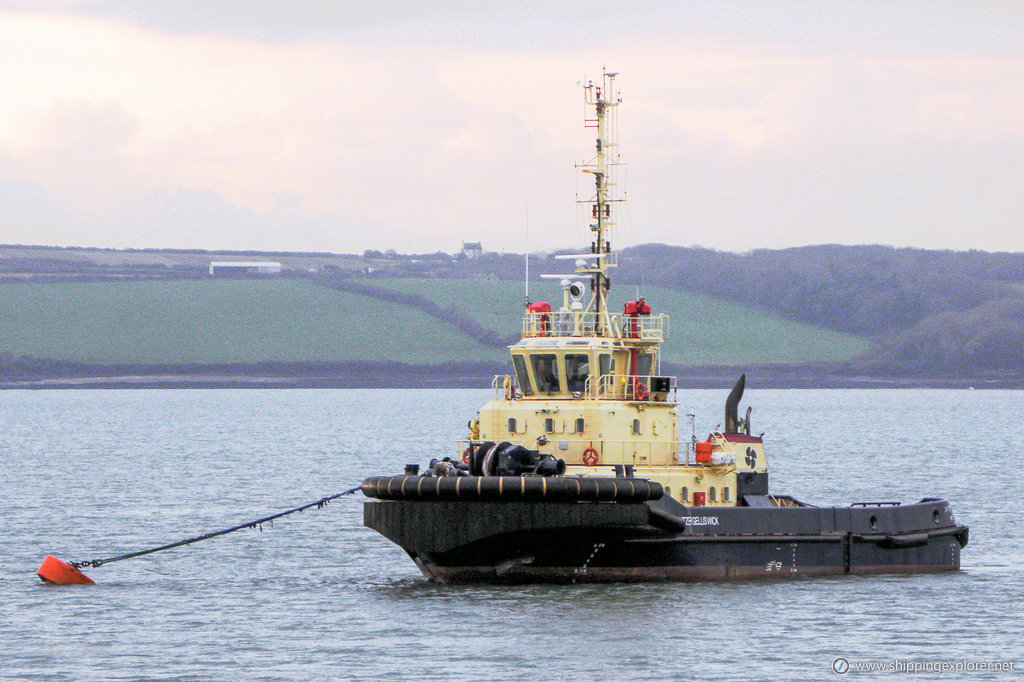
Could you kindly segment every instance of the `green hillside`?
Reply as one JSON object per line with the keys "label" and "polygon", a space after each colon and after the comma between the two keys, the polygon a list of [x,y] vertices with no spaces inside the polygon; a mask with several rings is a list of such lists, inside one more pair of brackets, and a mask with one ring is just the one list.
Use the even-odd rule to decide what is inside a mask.
{"label": "green hillside", "polygon": [[[454,362],[504,361],[506,351],[480,342],[455,326],[407,304],[319,286],[308,281],[287,278],[268,280],[202,280],[7,284],[0,287],[0,354],[95,364],[183,364],[283,362],[393,362],[427,365]],[[761,311],[692,294],[650,286],[643,292],[657,311],[671,314],[671,331],[664,358],[679,364],[758,364],[845,360],[865,350],[868,344],[862,339],[783,319]],[[505,281],[416,279],[373,279],[373,286],[417,294],[445,308],[452,307],[505,337],[518,333],[524,296],[521,284]],[[546,283],[532,287],[533,300],[558,301],[558,285]],[[632,287],[621,287],[612,303],[617,307],[636,294]]]}
{"label": "green hillside", "polygon": [[[867,350],[871,344],[862,338],[787,319],[757,309],[696,294],[660,287],[643,287],[639,291],[657,312],[670,314],[670,337],[664,348],[664,360],[680,364],[761,364],[840,361],[852,358]],[[487,328],[506,336],[516,334],[520,328],[525,292],[520,281],[396,278],[368,280],[375,286],[420,295],[444,307],[454,306]],[[531,300],[548,300],[555,308],[561,302],[561,289],[553,282],[531,282]],[[625,285],[612,290],[611,303],[614,310],[621,310],[623,302],[637,297],[637,287]]]}
{"label": "green hillside", "polygon": [[503,353],[456,332],[448,325],[413,308],[350,293],[331,290],[301,280],[277,279],[273,280],[214,280],[8,284],[0,286],[0,353],[96,364],[133,363],[249,363],[265,361],[382,362],[392,361],[413,364],[433,364],[445,361],[485,361],[503,358]]}

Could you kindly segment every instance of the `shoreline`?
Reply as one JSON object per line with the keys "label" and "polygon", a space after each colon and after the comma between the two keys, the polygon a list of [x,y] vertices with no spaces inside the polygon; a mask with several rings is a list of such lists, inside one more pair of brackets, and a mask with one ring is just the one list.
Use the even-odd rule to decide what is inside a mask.
{"label": "shoreline", "polygon": [[[386,365],[372,363],[352,364],[265,363],[257,365],[177,366],[95,366],[18,368],[0,367],[0,390],[160,389],[317,388],[423,388],[488,389],[495,375],[504,375],[508,371],[504,366],[473,363],[436,366]],[[729,389],[741,373],[747,374],[749,385],[770,389],[944,388],[949,389],[1024,389],[1024,374],[991,372],[960,376],[900,376],[879,372],[859,372],[850,368],[830,366],[750,366],[663,367],[663,375],[676,377],[678,389]]]}

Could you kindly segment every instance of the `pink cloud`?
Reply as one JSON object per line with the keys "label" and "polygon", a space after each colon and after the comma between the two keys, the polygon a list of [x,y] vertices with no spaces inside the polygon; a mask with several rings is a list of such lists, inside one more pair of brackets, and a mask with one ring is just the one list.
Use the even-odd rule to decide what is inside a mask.
{"label": "pink cloud", "polygon": [[[332,37],[276,43],[216,34],[177,34],[137,27],[127,21],[65,14],[6,13],[0,30],[0,177],[31,180],[70,213],[83,215],[81,233],[50,232],[50,242],[114,239],[110,246],[200,246],[242,239],[237,248],[453,250],[462,239],[483,240],[487,248],[521,250],[528,210],[533,248],[559,247],[586,239],[585,222],[574,213],[577,172],[571,165],[592,153],[592,132],[581,127],[583,109],[577,79],[598,73],[601,56],[575,43],[537,48]],[[1019,212],[1014,193],[999,192],[1021,180],[1024,96],[1024,58],[970,53],[912,55],[845,46],[840,48],[722,35],[684,41],[635,33],[613,44],[625,99],[621,114],[625,185],[631,200],[618,243],[654,241],[736,248],[833,241],[1024,249],[1024,236],[1010,222]],[[160,205],[189,220],[160,220]],[[104,220],[122,226],[115,230],[95,229]],[[169,203],[139,197],[171,197]]]}

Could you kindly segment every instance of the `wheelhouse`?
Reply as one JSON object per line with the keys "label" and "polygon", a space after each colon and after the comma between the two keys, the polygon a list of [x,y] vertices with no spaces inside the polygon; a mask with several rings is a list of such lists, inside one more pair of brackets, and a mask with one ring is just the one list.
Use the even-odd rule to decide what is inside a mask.
{"label": "wheelhouse", "polygon": [[668,389],[659,380],[660,358],[654,349],[634,349],[603,339],[558,341],[554,339],[529,339],[514,345],[511,350],[514,379],[510,397],[529,400],[542,399],[646,399],[645,392],[655,400],[665,400]]}

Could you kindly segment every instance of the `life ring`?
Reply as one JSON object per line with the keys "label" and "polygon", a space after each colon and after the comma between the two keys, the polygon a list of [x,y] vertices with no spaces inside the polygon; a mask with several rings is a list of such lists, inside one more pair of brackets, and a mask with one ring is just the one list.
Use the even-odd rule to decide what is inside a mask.
{"label": "life ring", "polygon": [[466,447],[462,452],[461,461],[464,463],[469,463],[470,453],[470,448]]}
{"label": "life ring", "polygon": [[599,452],[594,447],[588,447],[583,451],[582,458],[584,464],[588,466],[595,466],[599,462],[600,458]]}

